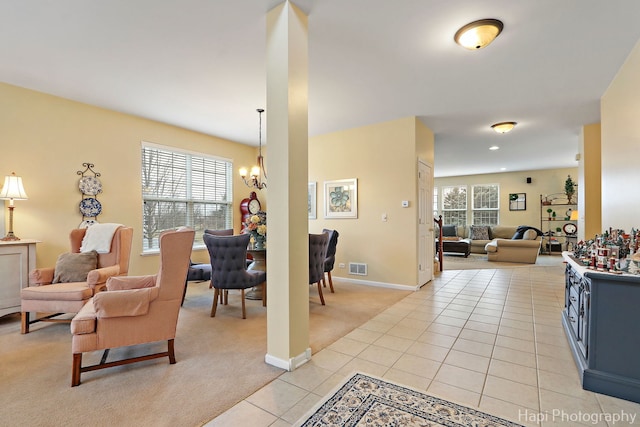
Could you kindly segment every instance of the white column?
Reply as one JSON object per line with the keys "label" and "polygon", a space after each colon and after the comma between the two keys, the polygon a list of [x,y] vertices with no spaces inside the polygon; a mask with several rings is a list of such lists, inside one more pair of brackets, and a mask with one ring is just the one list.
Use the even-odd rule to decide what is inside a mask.
{"label": "white column", "polygon": [[293,370],[310,359],[309,334],[308,236],[307,193],[308,171],[308,48],[307,17],[296,7],[287,1],[267,13],[267,103],[266,108],[267,130],[268,188],[269,192],[268,215],[268,276],[267,353],[264,360],[268,363],[289,370]]}

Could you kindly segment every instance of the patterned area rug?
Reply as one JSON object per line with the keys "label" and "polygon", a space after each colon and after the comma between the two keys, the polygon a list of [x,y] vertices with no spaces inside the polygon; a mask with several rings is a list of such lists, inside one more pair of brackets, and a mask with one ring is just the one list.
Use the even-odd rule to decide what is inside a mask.
{"label": "patterned area rug", "polygon": [[361,373],[356,373],[332,394],[328,395],[295,425],[300,426],[412,426],[430,427],[445,426],[451,427],[466,426],[488,427],[521,426],[519,424],[441,399],[425,394],[416,390]]}

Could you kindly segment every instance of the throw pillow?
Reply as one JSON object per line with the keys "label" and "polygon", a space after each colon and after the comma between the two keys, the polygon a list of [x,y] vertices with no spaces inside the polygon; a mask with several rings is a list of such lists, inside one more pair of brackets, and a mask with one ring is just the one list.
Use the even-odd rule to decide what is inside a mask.
{"label": "throw pillow", "polygon": [[523,240],[535,240],[538,236],[538,235],[535,229],[532,228],[525,231],[523,236]]}
{"label": "throw pillow", "polygon": [[457,232],[456,227],[455,225],[444,225],[442,228],[442,235],[448,237],[453,237],[457,236]]}
{"label": "throw pillow", "polygon": [[98,253],[94,249],[93,251],[82,253],[65,253],[60,255],[57,260],[54,272],[54,277],[52,283],[81,282],[86,280],[89,272],[97,268],[98,258]]}
{"label": "throw pillow", "polygon": [[[527,230],[533,230],[535,231],[537,236],[542,236],[542,231],[541,231],[536,228],[529,225],[519,225],[516,231],[516,235],[515,233],[512,238],[514,240],[523,238],[524,234]],[[531,239],[529,240],[535,240],[535,238]]]}
{"label": "throw pillow", "polygon": [[489,231],[489,226],[479,226],[471,225],[470,228],[470,236],[472,240],[491,240],[490,234]]}

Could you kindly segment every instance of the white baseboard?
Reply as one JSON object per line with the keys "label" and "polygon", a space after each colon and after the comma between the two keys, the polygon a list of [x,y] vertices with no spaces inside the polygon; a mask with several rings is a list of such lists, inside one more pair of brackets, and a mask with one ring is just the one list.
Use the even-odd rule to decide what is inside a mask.
{"label": "white baseboard", "polygon": [[396,284],[384,282],[380,282],[358,279],[348,278],[336,276],[333,276],[333,279],[338,279],[342,281],[358,284],[369,286],[388,288],[402,290],[412,290],[416,291],[420,289],[423,285],[417,286],[404,285],[400,284]]}
{"label": "white baseboard", "polygon": [[311,349],[307,348],[304,352],[287,360],[276,357],[269,354],[265,354],[265,362],[273,366],[289,371],[293,371],[304,364],[311,360]]}

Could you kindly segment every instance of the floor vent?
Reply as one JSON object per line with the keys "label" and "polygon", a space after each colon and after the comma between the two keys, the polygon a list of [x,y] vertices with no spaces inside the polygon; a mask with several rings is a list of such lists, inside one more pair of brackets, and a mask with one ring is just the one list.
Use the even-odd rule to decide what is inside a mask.
{"label": "floor vent", "polygon": [[351,263],[350,261],[349,266],[349,274],[366,276],[367,274],[367,264],[363,263]]}

